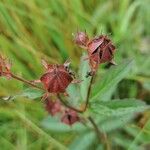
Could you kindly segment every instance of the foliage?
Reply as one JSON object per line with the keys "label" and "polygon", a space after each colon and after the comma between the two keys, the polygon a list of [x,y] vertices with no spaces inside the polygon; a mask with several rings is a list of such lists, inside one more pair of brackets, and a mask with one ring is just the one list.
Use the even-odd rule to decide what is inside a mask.
{"label": "foliage", "polygon": [[[78,77],[84,79],[88,65],[86,61],[80,61],[79,57],[82,55],[82,50],[77,47],[73,44],[71,36],[78,28],[87,31],[91,36],[98,35],[102,33],[107,34],[111,33],[111,37],[117,47],[115,59],[118,65],[108,69],[108,65],[103,65],[99,70],[96,78],[95,83],[92,87],[92,93],[90,99],[90,108],[83,116],[93,115],[95,120],[101,130],[107,133],[108,141],[113,149],[119,149],[140,150],[150,146],[150,140],[149,101],[150,95],[149,90],[150,84],[149,33],[150,33],[149,9],[148,0],[138,0],[134,1],[128,0],[97,0],[93,1],[87,0],[73,0],[69,1],[55,0],[45,0],[47,1],[35,0],[26,1],[20,0],[0,0],[0,50],[5,56],[9,56],[13,63],[13,72],[14,72],[30,80],[41,77],[42,72],[41,57],[52,63],[63,63],[69,56],[73,62],[72,66],[77,70],[79,65],[81,66]],[[43,93],[35,89],[28,88],[18,81],[12,80],[8,80],[0,78],[0,144],[4,149],[38,149],[67,149],[94,150],[105,149],[100,145],[91,125],[87,123],[86,125],[78,123],[70,127],[63,124],[58,120],[59,116],[52,118],[46,113],[40,99]],[[83,80],[80,87],[72,85],[67,89],[70,96],[69,101],[77,106],[84,101],[89,81]]]}

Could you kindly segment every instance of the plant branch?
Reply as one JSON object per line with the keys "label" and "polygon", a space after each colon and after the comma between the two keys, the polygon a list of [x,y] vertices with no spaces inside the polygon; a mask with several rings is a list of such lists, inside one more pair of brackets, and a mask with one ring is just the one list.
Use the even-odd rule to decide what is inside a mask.
{"label": "plant branch", "polygon": [[72,106],[68,104],[63,100],[59,94],[57,94],[57,96],[59,99],[63,104],[64,105],[69,108],[79,113],[81,113],[85,112],[89,103],[89,101],[91,90],[92,82],[93,84],[94,74],[91,78],[87,93],[87,96],[85,101],[85,105],[83,109],[79,109]]}
{"label": "plant branch", "polygon": [[[86,111],[89,101],[90,94],[91,92],[91,88],[93,81],[94,76],[92,76],[90,82],[87,93],[87,95],[85,103],[85,107],[83,109],[79,109],[72,106],[68,104],[63,100],[59,94],[57,94],[57,96],[63,104],[64,105],[69,108],[79,113],[82,113]],[[38,86],[35,84],[27,80],[17,76],[15,74],[11,73],[9,75],[13,78],[17,80],[25,83],[35,88],[45,91],[45,89],[39,86]],[[7,72],[3,72],[3,74],[7,74]]]}
{"label": "plant branch", "polygon": [[91,91],[92,83],[93,85],[94,76],[96,75],[92,75],[88,89],[85,103],[85,107],[84,107],[83,111],[86,111],[87,107],[88,107],[89,101]]}
{"label": "plant branch", "polygon": [[45,91],[45,89],[41,87],[40,87],[33,83],[29,81],[15,75],[11,73],[10,76],[15,79],[19,81],[23,82],[31,86],[41,90]]}
{"label": "plant branch", "polygon": [[104,133],[101,131],[100,130],[95,122],[91,116],[89,116],[88,119],[90,121],[93,126],[98,138],[100,142],[104,144],[106,150],[110,150],[110,145],[109,145],[106,133]]}
{"label": "plant branch", "polygon": [[76,108],[68,104],[63,100],[59,94],[57,94],[57,96],[59,99],[63,104],[65,106],[79,113],[83,113],[84,111]]}

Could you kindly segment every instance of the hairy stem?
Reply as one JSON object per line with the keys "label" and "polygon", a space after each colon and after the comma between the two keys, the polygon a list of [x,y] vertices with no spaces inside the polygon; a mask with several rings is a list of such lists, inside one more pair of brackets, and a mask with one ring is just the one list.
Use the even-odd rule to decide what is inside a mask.
{"label": "hairy stem", "polygon": [[88,89],[87,94],[86,101],[85,102],[85,106],[83,110],[84,111],[86,111],[87,107],[88,107],[89,101],[91,90],[91,88],[93,83],[94,77],[96,75],[92,75]]}
{"label": "hairy stem", "polygon": [[[87,93],[87,96],[85,102],[85,107],[83,109],[79,109],[72,106],[68,104],[63,100],[59,94],[57,94],[57,96],[63,104],[64,105],[69,108],[79,113],[82,113],[86,111],[89,101],[90,94],[91,92],[91,88],[93,81],[94,76],[92,76],[90,82]],[[38,89],[45,91],[45,89],[39,86],[38,86],[35,84],[27,80],[15,75],[16,74],[10,73],[10,76],[15,79],[31,86]],[[8,74],[4,72],[3,72],[3,74]]]}
{"label": "hairy stem", "polygon": [[[64,106],[65,106],[79,113],[81,113],[85,112],[88,106],[89,102],[90,95],[91,91],[92,84],[94,79],[94,74],[91,78],[87,93],[87,96],[85,102],[85,107],[81,110],[74,107],[65,102],[61,97],[60,94],[57,94],[57,96]],[[106,134],[101,132],[95,122],[92,117],[88,117],[89,122],[90,121],[94,128],[99,140],[105,145],[106,149],[106,150],[110,150],[109,145],[107,141],[107,136]],[[10,76],[15,79],[22,82],[27,84],[35,88],[45,91],[45,89],[41,87],[40,87],[33,83],[27,80],[17,76],[11,73],[10,72]],[[2,72],[5,74],[8,74],[4,72]]]}
{"label": "hairy stem", "polygon": [[105,150],[110,150],[110,146],[108,142],[107,135],[108,134],[104,133],[101,131],[100,130],[95,122],[91,116],[89,116],[88,119],[90,121],[94,128],[95,132],[96,133],[99,140],[103,145],[104,143]]}
{"label": "hairy stem", "polygon": [[89,101],[91,91],[91,87],[93,82],[94,76],[92,76],[90,82],[87,93],[87,96],[85,101],[85,105],[83,109],[79,109],[72,106],[67,103],[63,100],[59,94],[57,94],[57,96],[59,99],[63,104],[64,105],[69,108],[79,113],[82,113],[86,111]]}
{"label": "hairy stem", "polygon": [[79,113],[83,113],[84,111],[76,108],[70,105],[63,100],[59,94],[57,94],[57,96],[64,106],[65,106]]}
{"label": "hairy stem", "polygon": [[10,73],[11,77],[17,80],[25,83],[29,85],[38,89],[46,91],[45,90],[45,89],[41,87],[40,87],[33,83],[29,81],[15,75],[11,73],[11,75]]}

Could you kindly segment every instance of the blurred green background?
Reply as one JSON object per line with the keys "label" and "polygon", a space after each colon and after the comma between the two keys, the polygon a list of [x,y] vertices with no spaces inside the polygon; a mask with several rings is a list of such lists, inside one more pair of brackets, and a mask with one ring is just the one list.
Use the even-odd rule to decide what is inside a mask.
{"label": "blurred green background", "polygon": [[[9,58],[13,63],[13,72],[29,80],[39,79],[43,71],[41,61],[42,57],[51,63],[62,63],[69,57],[72,62],[72,67],[77,70],[83,50],[77,47],[73,42],[72,32],[74,33],[78,30],[86,30],[91,37],[102,33],[107,34],[111,37],[117,48],[115,59],[118,64],[120,64],[126,59],[133,59],[135,62],[132,75],[121,81],[113,94],[112,98],[138,98],[150,105],[150,30],[150,17],[149,0],[25,0],[0,0],[0,52]],[[16,98],[14,102],[5,100],[4,97],[16,94],[24,89],[26,86],[19,82],[14,80],[8,80],[1,78],[0,83],[0,149],[7,150],[11,150],[15,149],[20,150],[25,150],[58,149],[55,145],[60,144],[60,149],[63,149],[63,144],[71,149],[75,149],[72,144],[77,135],[74,131],[70,133],[71,129],[65,126],[64,129],[68,132],[54,131],[49,130],[41,125],[42,120],[48,116],[43,107],[43,105],[38,99],[33,101],[28,98]],[[149,118],[149,111],[146,111],[135,119],[132,123],[125,126],[123,130],[118,129],[110,133],[110,142],[114,150],[117,149],[128,149],[129,145],[127,143],[133,144],[134,150],[150,149],[150,121],[147,121]],[[95,146],[89,145],[89,140],[94,135],[90,135],[82,138],[84,142],[80,144],[81,140],[75,141],[81,146],[76,149],[81,150],[90,150],[100,149],[95,142]],[[107,67],[104,65],[100,70],[100,74],[107,72]],[[146,121],[145,128],[139,128],[139,122],[145,123]],[[139,143],[135,141],[138,136],[140,136],[140,143],[141,147],[137,146]],[[61,123],[59,127],[63,126]]]}

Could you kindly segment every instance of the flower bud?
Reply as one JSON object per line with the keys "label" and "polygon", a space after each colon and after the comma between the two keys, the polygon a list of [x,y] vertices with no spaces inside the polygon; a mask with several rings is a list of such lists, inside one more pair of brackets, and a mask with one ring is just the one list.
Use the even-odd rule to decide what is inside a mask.
{"label": "flower bud", "polygon": [[45,109],[53,116],[59,112],[61,111],[61,104],[59,100],[54,100],[56,101],[51,100],[48,98],[47,97],[45,105]]}
{"label": "flower bud", "polygon": [[78,46],[79,46],[83,48],[85,48],[86,47],[89,40],[88,35],[87,36],[86,32],[78,32],[75,34],[74,41]]}
{"label": "flower bud", "polygon": [[62,122],[69,125],[75,124],[74,123],[79,121],[80,119],[76,111],[70,109],[66,109],[68,110],[65,110],[65,112],[61,119]]}
{"label": "flower bud", "polygon": [[44,73],[40,79],[42,83],[43,83],[46,90],[50,93],[65,93],[65,91],[69,84],[72,82],[73,78],[69,73],[65,66],[63,65],[53,64],[55,65],[48,65],[46,73]]}
{"label": "flower bud", "polygon": [[101,35],[101,36],[94,38],[88,43],[87,47],[90,63],[91,69],[95,71],[97,70],[99,64],[107,62],[112,62],[113,56],[114,58],[114,53],[116,49],[111,40],[105,35]]}

